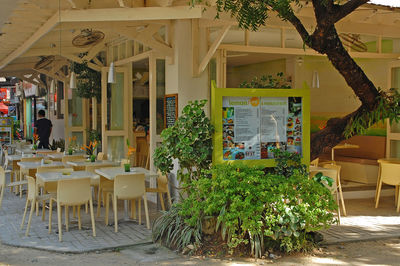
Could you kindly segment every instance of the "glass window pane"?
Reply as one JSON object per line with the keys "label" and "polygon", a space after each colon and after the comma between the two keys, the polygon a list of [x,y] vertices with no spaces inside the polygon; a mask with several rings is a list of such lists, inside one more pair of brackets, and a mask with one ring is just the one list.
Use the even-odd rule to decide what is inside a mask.
{"label": "glass window pane", "polygon": [[157,101],[156,106],[156,129],[157,135],[161,134],[162,130],[165,128],[164,119],[164,107],[165,85],[165,60],[163,59],[157,59],[156,62],[156,81],[157,79],[156,86]]}
{"label": "glass window pane", "polygon": [[120,73],[116,73],[116,83],[110,84],[107,85],[107,130],[124,130],[124,100],[123,102],[124,96],[124,73],[118,72]]}
{"label": "glass window pane", "polygon": [[78,147],[79,148],[83,146],[83,144],[86,144],[84,140],[83,139],[83,132],[72,132],[72,137],[76,137],[76,144]]}
{"label": "glass window pane", "polygon": [[82,102],[82,98],[77,95],[77,89],[72,89],[72,99],[68,99],[68,115],[69,113],[68,119],[69,117],[68,122],[69,126],[76,127],[82,126],[83,124],[83,115]]}
{"label": "glass window pane", "polygon": [[108,143],[107,148],[107,157],[109,160],[116,161],[121,161],[122,158],[125,158],[125,151],[124,153],[125,145],[124,136],[109,136],[107,139]]}

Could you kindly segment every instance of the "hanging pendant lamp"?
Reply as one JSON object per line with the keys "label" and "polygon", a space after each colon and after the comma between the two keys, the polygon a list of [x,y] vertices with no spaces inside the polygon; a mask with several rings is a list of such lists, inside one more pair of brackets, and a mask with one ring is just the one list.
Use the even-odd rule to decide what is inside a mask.
{"label": "hanging pendant lamp", "polygon": [[76,87],[76,75],[74,71],[72,71],[70,77],[70,89],[75,89]]}
{"label": "hanging pendant lamp", "polygon": [[111,62],[109,69],[108,76],[108,83],[115,83],[115,71],[114,62]]}
{"label": "hanging pendant lamp", "polygon": [[55,90],[55,82],[53,78],[50,85],[50,94],[53,94]]}

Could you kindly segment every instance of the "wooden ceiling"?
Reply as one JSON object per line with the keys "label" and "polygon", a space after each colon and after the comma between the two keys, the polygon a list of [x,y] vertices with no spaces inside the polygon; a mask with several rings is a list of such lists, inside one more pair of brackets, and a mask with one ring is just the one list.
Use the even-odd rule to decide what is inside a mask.
{"label": "wooden ceiling", "polygon": [[[17,6],[12,7],[10,2],[3,4],[8,6],[13,10],[0,28],[0,71],[9,72],[25,64],[24,69],[30,66],[39,60],[39,56],[56,55],[58,60],[71,59],[71,57],[83,52],[98,52],[104,49],[108,43],[120,38],[135,39],[139,41],[151,37],[153,47],[167,54],[171,52],[171,48],[156,35],[161,27],[170,25],[172,20],[200,18],[200,27],[218,27],[226,25],[237,25],[236,21],[226,14],[221,16],[222,20],[215,21],[215,8],[209,7],[206,12],[202,12],[202,7],[190,8],[187,0],[50,0],[19,0]],[[400,14],[399,9],[392,9],[382,6],[367,4],[354,12],[337,25],[338,31],[345,32],[375,35],[387,37],[400,38]],[[72,45],[72,39],[86,28],[105,32],[105,40],[94,47],[86,48],[77,48]],[[303,8],[296,13],[309,30],[316,26],[311,4],[305,4]],[[281,21],[277,16],[271,16],[267,26],[288,28],[292,28],[289,23]],[[147,30],[140,34],[143,28]]]}

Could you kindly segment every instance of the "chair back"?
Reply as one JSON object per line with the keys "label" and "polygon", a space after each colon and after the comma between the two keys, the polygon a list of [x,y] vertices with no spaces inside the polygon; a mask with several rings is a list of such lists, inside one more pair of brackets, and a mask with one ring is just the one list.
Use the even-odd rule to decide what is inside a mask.
{"label": "chair back", "polygon": [[28,183],[28,188],[27,199],[30,200],[34,200],[36,196],[36,181],[33,177],[29,176],[26,176]]}
{"label": "chair back", "polygon": [[143,173],[139,173],[137,174],[121,175],[117,175],[114,180],[114,192],[115,196],[119,199],[134,199],[143,196],[145,193],[145,174]]}
{"label": "chair back", "polygon": [[91,197],[90,178],[86,178],[82,179],[75,179],[59,180],[57,186],[57,200],[60,204],[67,205],[80,205],[85,203],[90,200]]}
{"label": "chair back", "polygon": [[82,156],[84,155],[71,155],[67,156],[64,156],[62,159],[62,163],[64,163],[64,164],[68,162],[69,161],[83,161],[86,159]]}
{"label": "chair back", "polygon": [[8,157],[8,151],[7,149],[3,149],[4,158],[5,158],[3,166],[3,168],[5,171],[8,167],[9,162]]}
{"label": "chair back", "polygon": [[340,176],[341,166],[339,165],[328,163],[327,164],[323,164],[320,166],[324,168],[336,170],[334,175],[331,171],[322,171],[324,176],[327,176],[333,179],[333,184],[331,188],[329,189],[332,191],[336,191],[338,182],[340,182]]}
{"label": "chair back", "polygon": [[40,161],[44,158],[42,157],[22,157],[21,160],[21,162],[35,162]]}
{"label": "chair back", "polygon": [[400,185],[400,164],[384,162],[382,162],[381,165],[381,179],[383,183],[390,185]]}
{"label": "chair back", "polygon": [[158,172],[157,182],[157,186],[158,190],[162,191],[163,192],[167,192],[168,190],[168,180],[167,176],[164,175],[160,172]]}
{"label": "chair back", "polygon": [[97,169],[110,167],[114,167],[114,165],[110,163],[110,165],[105,164],[101,165],[89,165],[85,166],[85,171],[93,173],[95,173],[96,168]]}
{"label": "chair back", "polygon": [[317,167],[318,167],[319,162],[319,158],[318,158],[314,159],[314,160],[310,162],[310,165]]}
{"label": "chair back", "polygon": [[38,167],[37,169],[37,173],[54,172],[62,172],[60,173],[67,172],[71,172],[74,170],[71,168],[65,168],[62,166],[50,166],[48,167]]}
{"label": "chair back", "polygon": [[99,152],[97,155],[97,160],[106,160],[107,159],[106,156],[107,158],[106,154],[102,153],[104,152]]}
{"label": "chair back", "polygon": [[4,169],[0,167],[0,187],[1,187],[5,186],[6,180],[5,175],[5,171]]}

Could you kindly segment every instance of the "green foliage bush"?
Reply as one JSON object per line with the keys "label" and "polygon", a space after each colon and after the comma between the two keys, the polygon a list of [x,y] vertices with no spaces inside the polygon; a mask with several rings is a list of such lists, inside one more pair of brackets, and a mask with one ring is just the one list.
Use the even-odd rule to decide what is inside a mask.
{"label": "green foliage bush", "polygon": [[191,243],[196,248],[202,245],[202,224],[209,219],[216,219],[215,232],[219,232],[232,252],[240,248],[247,248],[255,257],[262,257],[266,248],[277,248],[286,252],[304,250],[312,244],[311,233],[330,226],[335,220],[332,212],[338,209],[328,188],[324,185],[333,181],[320,175],[313,179],[308,178],[307,167],[301,163],[301,155],[279,150],[274,150],[277,166],[273,168],[254,167],[243,164],[222,164],[211,167],[211,154],[212,150],[211,137],[213,129],[203,110],[205,101],[191,103],[185,107],[183,113],[174,126],[162,132],[163,144],[155,151],[155,164],[164,173],[168,173],[172,168],[172,159],[178,159],[181,169],[178,173],[178,177],[184,189],[184,197],[153,224],[153,237],[155,241],[161,240],[166,246],[181,250]]}
{"label": "green foliage bush", "polygon": [[189,189],[193,180],[197,180],[204,177],[205,171],[211,167],[212,148],[212,139],[213,127],[210,122],[203,109],[208,100],[197,101],[197,100],[185,106],[175,125],[164,130],[161,133],[162,142],[161,146],[156,149],[154,154],[155,162],[155,166],[164,174],[169,173],[173,168],[173,159],[177,159],[180,167],[178,171],[177,176],[184,190]]}

